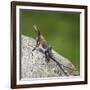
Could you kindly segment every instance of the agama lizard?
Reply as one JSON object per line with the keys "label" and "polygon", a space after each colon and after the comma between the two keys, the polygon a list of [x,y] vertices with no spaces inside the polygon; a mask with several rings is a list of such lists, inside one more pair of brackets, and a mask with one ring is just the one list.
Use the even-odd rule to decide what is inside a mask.
{"label": "agama lizard", "polygon": [[52,47],[49,47],[48,43],[47,42],[43,36],[41,34],[39,28],[35,25],[33,25],[34,30],[37,34],[36,41],[36,45],[33,49],[32,51],[34,51],[41,43],[41,45],[43,48],[44,50],[45,48],[45,55],[48,63],[50,59],[51,59],[56,62],[56,63],[60,68],[66,76],[68,76],[67,72],[65,72],[60,63],[56,60],[55,59],[53,56],[52,51]]}

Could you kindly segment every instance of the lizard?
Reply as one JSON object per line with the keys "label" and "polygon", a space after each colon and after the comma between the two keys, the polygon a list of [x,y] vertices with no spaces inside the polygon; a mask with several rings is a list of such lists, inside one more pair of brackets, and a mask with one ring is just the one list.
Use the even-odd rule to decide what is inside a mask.
{"label": "lizard", "polygon": [[67,72],[65,72],[61,65],[53,56],[52,51],[52,47],[50,47],[45,39],[41,33],[39,29],[36,25],[33,25],[34,31],[35,31],[37,35],[36,40],[36,44],[34,48],[33,47],[32,51],[36,50],[37,46],[38,48],[41,43],[42,48],[45,49],[45,55],[48,63],[50,60],[51,59],[56,62],[56,63],[66,76],[68,76]]}

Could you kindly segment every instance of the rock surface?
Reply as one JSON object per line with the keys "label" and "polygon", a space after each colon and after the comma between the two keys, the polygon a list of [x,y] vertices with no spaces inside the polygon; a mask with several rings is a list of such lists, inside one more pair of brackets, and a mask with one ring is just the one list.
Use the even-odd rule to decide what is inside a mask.
{"label": "rock surface", "polygon": [[[52,49],[53,55],[57,61],[61,66],[62,68],[62,69],[61,69],[56,62],[51,59],[50,60],[47,64],[46,59],[46,58],[44,54],[38,50],[41,48],[42,50],[42,47],[40,46],[34,51],[32,53],[32,50],[35,46],[36,43],[35,40],[29,37],[22,35],[21,38],[21,79],[36,78],[52,77],[56,77],[67,76],[78,76],[79,74],[77,70],[76,71],[75,67],[68,59],[64,58],[64,57],[53,50]],[[65,73],[61,70],[63,69],[65,71]],[[66,76],[65,74],[66,72],[67,74]]]}

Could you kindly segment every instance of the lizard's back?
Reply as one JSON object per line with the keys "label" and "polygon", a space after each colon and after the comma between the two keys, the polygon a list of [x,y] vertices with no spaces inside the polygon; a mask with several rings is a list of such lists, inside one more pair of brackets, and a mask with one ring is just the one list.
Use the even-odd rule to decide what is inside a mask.
{"label": "lizard's back", "polygon": [[48,48],[48,44],[44,37],[41,35],[40,36],[40,43],[44,49],[47,49]]}

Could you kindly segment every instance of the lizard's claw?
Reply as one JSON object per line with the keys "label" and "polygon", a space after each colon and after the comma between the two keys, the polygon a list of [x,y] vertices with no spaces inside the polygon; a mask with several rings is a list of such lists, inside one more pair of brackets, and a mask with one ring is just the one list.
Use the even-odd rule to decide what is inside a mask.
{"label": "lizard's claw", "polygon": [[37,48],[33,48],[32,51],[33,51]]}

